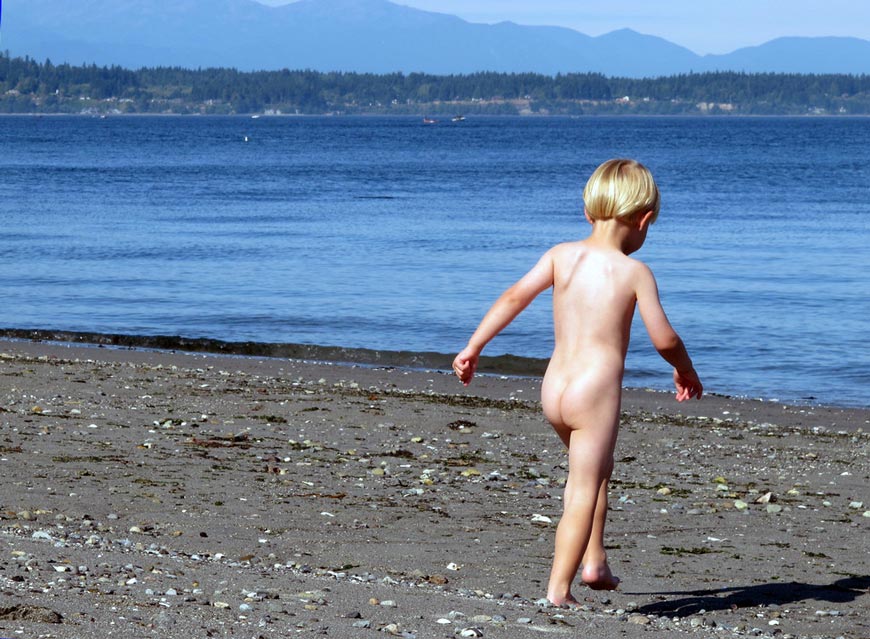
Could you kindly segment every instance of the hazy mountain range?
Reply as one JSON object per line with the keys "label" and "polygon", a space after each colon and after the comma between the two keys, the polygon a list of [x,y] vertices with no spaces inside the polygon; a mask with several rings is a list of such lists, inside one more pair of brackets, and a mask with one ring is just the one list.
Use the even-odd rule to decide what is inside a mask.
{"label": "hazy mountain range", "polygon": [[854,38],[781,38],[756,47],[743,48],[726,55],[700,55],[665,40],[626,29],[595,37],[562,27],[523,26],[508,22],[491,25],[471,23],[454,16],[418,10],[383,0],[303,0],[281,7],[268,7],[252,0],[28,0],[5,3],[2,27],[2,48],[14,55],[78,64],[118,65],[134,68],[146,66],[233,67],[244,70],[283,68],[384,73],[396,71],[453,74],[480,71],[557,73],[594,71],[610,76],[645,77],[717,70],[806,73],[870,73],[870,41]]}

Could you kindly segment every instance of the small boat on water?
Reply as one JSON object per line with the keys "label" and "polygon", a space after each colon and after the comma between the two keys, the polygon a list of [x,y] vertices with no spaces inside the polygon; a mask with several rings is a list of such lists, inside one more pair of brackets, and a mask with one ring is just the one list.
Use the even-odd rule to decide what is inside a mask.
{"label": "small boat on water", "polygon": [[437,123],[437,120],[431,118],[425,117],[423,119],[423,124],[433,124]]}
{"label": "small boat on water", "polygon": [[465,116],[461,115],[457,115],[452,118],[452,122],[461,122],[466,120]]}

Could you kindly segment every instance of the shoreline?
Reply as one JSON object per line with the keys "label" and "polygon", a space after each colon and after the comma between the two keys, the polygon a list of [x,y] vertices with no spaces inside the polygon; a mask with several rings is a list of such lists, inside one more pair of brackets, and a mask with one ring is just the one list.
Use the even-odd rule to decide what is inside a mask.
{"label": "shoreline", "polygon": [[[24,112],[0,113],[0,117],[62,117],[107,119],[120,117],[125,118],[168,118],[177,117],[192,118],[236,118],[249,119],[256,115],[258,119],[285,118],[390,118],[418,120],[432,113],[423,111],[419,113],[351,113],[341,112],[268,114],[261,111],[241,113],[122,113],[96,112],[92,113],[34,112]],[[532,113],[498,114],[471,114],[464,117],[475,119],[498,118],[529,118],[546,119],[550,118],[573,119],[622,118],[670,119],[679,118],[695,119],[714,118],[753,119],[870,119],[870,113],[806,113],[760,114],[746,113],[736,114],[723,112],[713,113],[684,113],[666,114],[644,113],[615,113],[603,112],[586,114]],[[449,124],[445,119],[442,124]],[[450,116],[440,115],[445,118]]]}
{"label": "shoreline", "polygon": [[487,375],[464,387],[450,374],[430,370],[23,341],[0,341],[0,469],[0,634],[75,639],[157,636],[281,636],[302,631],[350,639],[366,629],[381,636],[525,638],[542,633],[589,633],[601,639],[680,639],[686,635],[861,639],[869,634],[870,565],[865,553],[855,552],[869,525],[870,411],[790,406],[714,396],[679,405],[669,393],[627,389],[610,493],[607,540],[611,565],[624,582],[617,592],[574,591],[582,605],[572,611],[542,604],[567,466],[563,449],[540,413],[538,379]]}
{"label": "shoreline", "polygon": [[[160,335],[136,335],[38,329],[16,329],[0,328],[0,347],[5,343],[25,342],[53,344],[61,347],[75,345],[87,348],[109,348],[123,350],[197,354],[258,359],[293,360],[342,366],[380,368],[393,367],[413,371],[431,371],[452,374],[453,355],[436,352],[391,351],[362,348],[291,343],[238,342],[207,338],[194,338]],[[505,354],[492,356],[481,356],[477,375],[512,377],[534,381],[543,377],[549,360]],[[716,398],[721,401],[758,403],[773,406],[784,406],[812,410],[826,409],[832,411],[870,412],[870,407],[864,406],[816,403],[739,395],[706,393],[704,399]],[[667,394],[669,390],[638,387],[623,387],[628,392]]]}

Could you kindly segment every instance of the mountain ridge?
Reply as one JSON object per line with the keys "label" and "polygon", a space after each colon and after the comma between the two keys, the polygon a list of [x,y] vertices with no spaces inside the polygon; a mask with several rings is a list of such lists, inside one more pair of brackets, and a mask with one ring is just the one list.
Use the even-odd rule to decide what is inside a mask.
{"label": "mountain ridge", "polygon": [[376,73],[419,72],[443,75],[464,74],[480,71],[545,73],[595,72],[614,77],[652,77],[721,70],[753,72],[870,74],[870,40],[838,37],[786,37],[726,54],[702,56],[657,36],[621,29],[595,37],[565,27],[520,25],[509,21],[492,24],[471,23],[453,15],[416,9],[385,0],[302,0],[273,8],[251,0],[30,0],[7,5],[3,23],[3,46],[12,54],[42,60],[135,68],[155,66],[206,67],[230,67],[245,70],[303,69]]}

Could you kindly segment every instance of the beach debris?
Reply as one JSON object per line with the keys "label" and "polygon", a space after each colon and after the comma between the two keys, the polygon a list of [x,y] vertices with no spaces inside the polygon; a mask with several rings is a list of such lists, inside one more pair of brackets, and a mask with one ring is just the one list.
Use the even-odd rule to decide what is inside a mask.
{"label": "beach debris", "polygon": [[461,568],[461,566],[453,562],[451,562],[446,565],[447,570],[455,571],[459,571]]}
{"label": "beach debris", "polygon": [[473,627],[463,629],[459,632],[459,636],[465,638],[474,638],[483,637],[483,633],[481,629]]}
{"label": "beach debris", "polygon": [[763,504],[767,504],[775,500],[772,492],[767,492],[755,500],[756,503]]}
{"label": "beach debris", "polygon": [[533,524],[545,526],[552,524],[552,519],[544,515],[538,514],[533,514],[531,521]]}
{"label": "beach debris", "polygon": [[24,621],[34,623],[60,624],[63,620],[63,616],[59,613],[50,609],[38,606],[30,605],[16,605],[10,606],[0,607],[0,621]]}

